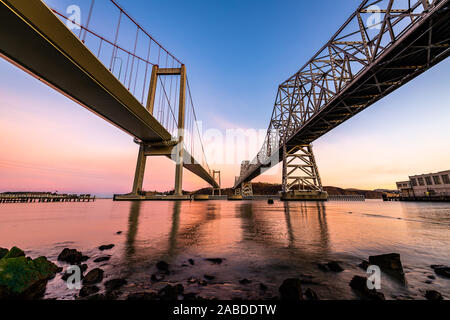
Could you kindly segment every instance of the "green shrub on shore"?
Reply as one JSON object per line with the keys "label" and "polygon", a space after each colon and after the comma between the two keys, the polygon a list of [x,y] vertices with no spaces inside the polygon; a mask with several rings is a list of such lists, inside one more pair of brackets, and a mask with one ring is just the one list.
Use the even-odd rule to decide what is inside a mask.
{"label": "green shrub on shore", "polygon": [[25,256],[24,252],[21,249],[14,247],[5,254],[4,250],[0,251],[3,256],[0,260],[0,300],[9,299],[39,299],[44,295],[48,280],[55,276],[57,272],[61,271],[59,267],[49,261],[44,257],[40,257],[34,260]]}
{"label": "green shrub on shore", "polygon": [[0,248],[0,259],[2,259],[9,251],[9,250],[4,248]]}
{"label": "green shrub on shore", "polygon": [[25,255],[24,251],[19,248],[15,247],[13,247],[4,255],[2,259],[8,259],[12,258],[25,257]]}

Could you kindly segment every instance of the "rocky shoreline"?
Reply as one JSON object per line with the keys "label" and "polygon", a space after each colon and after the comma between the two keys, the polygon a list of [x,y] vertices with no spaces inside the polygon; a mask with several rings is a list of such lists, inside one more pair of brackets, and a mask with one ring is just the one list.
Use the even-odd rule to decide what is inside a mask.
{"label": "rocky shoreline", "polygon": [[[104,253],[114,248],[114,244],[109,244],[96,248],[102,256],[92,259],[76,249],[65,248],[58,256],[56,264],[50,261],[45,257],[40,257],[34,260],[26,256],[23,250],[13,246],[10,250],[0,248],[0,300],[14,299],[19,300],[34,300],[43,298],[46,290],[47,285],[50,280],[69,282],[73,280],[77,269],[80,273],[80,282],[75,299],[80,300],[160,300],[164,301],[185,300],[206,300],[201,294],[202,289],[212,284],[215,280],[215,275],[205,274],[201,277],[190,277],[182,281],[170,281],[173,275],[172,266],[164,261],[157,262],[154,267],[154,271],[148,278],[149,289],[132,292],[128,288],[129,280],[122,278],[111,278],[105,282],[105,271],[99,267],[89,268],[86,262],[91,260],[95,263],[107,263],[112,256]],[[263,299],[292,301],[309,300],[321,300],[320,296],[310,285],[316,284],[312,277],[287,278],[278,286],[278,295],[267,296]],[[387,254],[369,257],[367,261],[362,261],[359,267],[364,270],[373,265],[377,266],[384,272],[400,283],[407,283],[399,253]],[[348,285],[358,298],[364,300],[386,300],[385,295],[381,291],[374,289],[369,289],[367,285],[368,281],[367,277],[355,275]],[[322,272],[341,273],[344,269],[339,261],[331,261],[317,264],[317,269]],[[436,276],[450,278],[450,267],[438,265],[433,265],[429,268],[435,272],[435,276],[429,276],[430,284]],[[442,295],[436,290],[426,290],[424,299],[431,300],[443,300]],[[222,258],[204,258],[203,261],[219,267],[226,259]],[[268,285],[261,282],[256,286],[262,295],[268,290]],[[251,279],[238,279],[239,284],[243,286],[255,285]],[[193,267],[197,262],[193,259],[188,259],[181,267]],[[199,289],[195,292],[188,290],[194,285]]]}

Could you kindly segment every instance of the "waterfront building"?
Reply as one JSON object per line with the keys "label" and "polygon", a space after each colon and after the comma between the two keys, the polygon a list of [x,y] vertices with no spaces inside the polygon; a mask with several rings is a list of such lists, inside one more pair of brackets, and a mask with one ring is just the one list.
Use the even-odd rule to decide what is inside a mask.
{"label": "waterfront building", "polygon": [[408,181],[397,182],[397,187],[399,191],[403,197],[411,197],[444,196],[450,196],[450,170],[440,172],[420,175],[410,176]]}

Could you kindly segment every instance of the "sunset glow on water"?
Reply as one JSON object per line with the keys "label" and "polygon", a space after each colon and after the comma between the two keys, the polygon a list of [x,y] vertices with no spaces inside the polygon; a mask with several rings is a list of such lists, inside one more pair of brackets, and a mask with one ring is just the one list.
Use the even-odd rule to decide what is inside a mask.
{"label": "sunset glow on water", "polygon": [[[450,255],[450,208],[444,204],[384,203],[380,201],[311,203],[276,203],[272,206],[263,201],[243,202],[129,202],[121,203],[98,199],[95,203],[3,204],[0,213],[0,242],[3,247],[19,246],[26,250],[26,254],[34,258],[43,255],[54,261],[64,247],[76,248],[92,258],[88,261],[89,269],[103,264],[106,279],[124,277],[130,282],[123,290],[125,294],[147,290],[158,290],[168,283],[182,283],[188,292],[194,292],[204,297],[258,299],[277,297],[280,284],[288,277],[298,277],[311,280],[303,286],[313,288],[322,299],[354,299],[355,294],[348,285],[353,276],[366,274],[357,265],[369,256],[394,252],[400,253],[408,284],[403,285],[383,273],[381,290],[389,300],[398,297],[423,299],[424,290],[435,289],[450,298],[449,279],[438,277],[430,284],[425,283],[434,272],[429,265],[448,263]],[[77,292],[70,292],[58,275],[48,285],[46,298],[73,299]],[[165,259],[171,266],[172,274],[160,283],[151,283],[150,276],[156,272],[155,263]],[[102,255],[97,249],[101,244],[115,244],[110,262],[98,264],[91,261]],[[316,264],[335,260],[340,262],[345,271],[339,274],[322,272]],[[186,282],[192,277],[201,278],[206,274],[216,277],[205,287]],[[206,258],[222,258],[224,262],[219,265],[210,264]],[[245,285],[239,284],[240,279],[249,279],[252,283]],[[259,287],[263,282],[269,289],[262,293]],[[187,263],[189,259],[195,260],[195,267]]]}

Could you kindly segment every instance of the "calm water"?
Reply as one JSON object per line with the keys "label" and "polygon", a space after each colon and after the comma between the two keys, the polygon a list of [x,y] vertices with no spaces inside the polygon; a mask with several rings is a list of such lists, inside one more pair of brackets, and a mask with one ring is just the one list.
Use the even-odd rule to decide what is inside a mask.
{"label": "calm water", "polygon": [[[425,290],[433,289],[441,292],[445,298],[450,299],[450,280],[437,276],[430,285],[425,283],[434,272],[429,268],[431,264],[450,264],[450,205],[425,203],[384,203],[380,201],[311,203],[276,203],[270,206],[265,202],[155,202],[131,203],[100,200],[94,203],[40,204],[0,204],[0,247],[20,246],[31,257],[45,256],[54,261],[64,247],[76,248],[92,258],[88,261],[89,269],[98,266],[91,259],[103,255],[96,249],[100,245],[113,243],[117,246],[111,251],[112,261],[102,265],[107,278],[125,277],[129,283],[123,290],[127,293],[159,289],[167,283],[182,283],[188,292],[197,292],[201,297],[229,299],[237,298],[252,299],[268,298],[278,295],[278,288],[285,278],[295,277],[310,281],[303,286],[313,288],[322,299],[352,299],[356,297],[347,285],[354,275],[365,275],[357,265],[370,255],[397,252],[401,254],[408,284],[403,285],[383,274],[381,291],[390,299],[397,297],[423,298]],[[46,298],[72,299],[76,293],[65,288],[65,284],[58,276],[49,283]],[[170,263],[173,274],[166,278],[166,282],[151,284],[150,277],[155,271],[155,262],[164,260]],[[317,267],[318,262],[341,261],[345,271],[339,274],[322,272]],[[217,277],[206,286],[189,285],[186,280],[193,276],[201,279],[206,273]],[[204,258],[225,258],[221,265],[212,265]],[[243,277],[252,280],[250,285],[238,284]],[[264,293],[258,287],[261,282],[270,288]],[[195,266],[188,265],[187,259],[195,259]]]}

